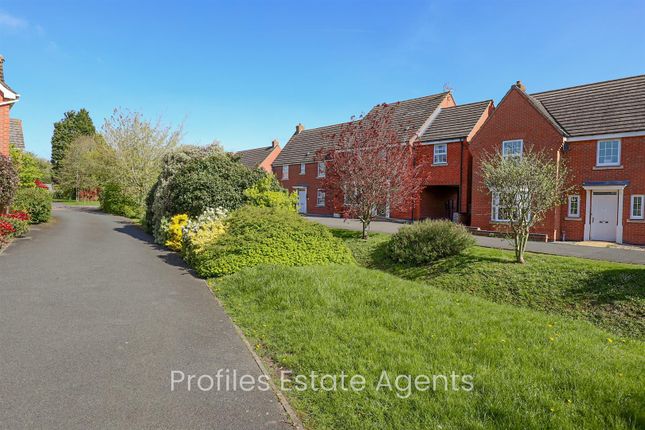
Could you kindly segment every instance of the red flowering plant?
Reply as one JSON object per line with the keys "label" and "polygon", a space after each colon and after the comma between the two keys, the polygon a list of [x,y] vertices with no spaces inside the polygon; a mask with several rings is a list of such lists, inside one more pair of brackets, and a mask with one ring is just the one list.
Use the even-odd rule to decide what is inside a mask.
{"label": "red flowering plant", "polygon": [[4,220],[0,220],[0,236],[7,237],[11,235],[15,232],[15,228],[13,226],[10,222]]}
{"label": "red flowering plant", "polygon": [[20,237],[27,233],[29,226],[30,216],[26,212],[22,211],[13,211],[7,214],[0,215],[0,222],[11,227],[10,231],[6,236],[12,235],[10,236]]}
{"label": "red flowering plant", "polygon": [[37,187],[43,189],[48,189],[47,185],[43,183],[40,179],[35,179],[34,182],[36,186]]}

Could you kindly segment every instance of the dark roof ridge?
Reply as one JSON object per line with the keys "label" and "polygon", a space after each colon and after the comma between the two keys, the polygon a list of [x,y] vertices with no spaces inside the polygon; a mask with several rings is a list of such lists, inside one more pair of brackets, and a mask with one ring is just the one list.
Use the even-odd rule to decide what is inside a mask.
{"label": "dark roof ridge", "polygon": [[636,78],[645,77],[645,74],[636,75],[625,77],[612,79],[601,81],[589,83],[570,86],[556,89],[543,91],[529,94],[532,96],[539,95],[549,93],[557,92],[559,91],[568,90],[585,87],[601,84],[614,82]]}
{"label": "dark roof ridge", "polygon": [[425,96],[421,96],[407,99],[399,100],[392,102],[382,102],[375,105],[375,107],[384,104],[389,105],[393,105],[399,103],[412,101],[433,97],[445,96],[452,93],[452,91],[446,91],[440,93],[430,94]]}
{"label": "dark roof ridge", "polygon": [[491,103],[494,101],[491,99],[486,99],[488,100],[483,100],[475,102],[471,102],[462,104],[458,104],[458,105],[441,108],[442,110],[446,110],[455,108],[464,107],[471,105],[473,105],[485,103]]}

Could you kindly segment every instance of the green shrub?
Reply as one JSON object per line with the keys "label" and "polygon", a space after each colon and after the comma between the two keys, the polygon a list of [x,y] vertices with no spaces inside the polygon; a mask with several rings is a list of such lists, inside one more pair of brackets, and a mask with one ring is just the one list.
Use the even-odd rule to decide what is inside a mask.
{"label": "green shrub", "polygon": [[170,180],[168,185],[169,197],[167,208],[167,215],[185,213],[192,217],[200,216],[207,208],[218,207],[227,210],[235,210],[244,203],[244,190],[255,184],[263,176],[260,171],[253,171],[239,163],[226,154],[221,153],[202,158],[194,159],[186,163]]}
{"label": "green shrub", "polygon": [[425,220],[401,228],[391,239],[388,247],[390,257],[395,261],[406,264],[425,264],[446,257],[459,254],[467,248],[475,243],[474,239],[464,226],[445,220]]}
{"label": "green shrub", "polygon": [[165,155],[162,160],[162,165],[161,172],[156,182],[150,191],[146,199],[146,210],[144,226],[148,232],[152,234],[156,243],[163,244],[166,239],[161,229],[162,218],[168,218],[176,214],[170,212],[171,201],[169,184],[174,175],[185,165],[192,160],[223,152],[221,146],[214,144],[206,147],[183,146],[176,150]]}
{"label": "green shrub", "polygon": [[142,210],[135,201],[124,193],[119,185],[112,183],[110,183],[104,186],[99,196],[100,206],[101,210],[107,213],[133,218],[138,218],[143,215]]}
{"label": "green shrub", "polygon": [[212,243],[206,246],[202,254],[196,256],[195,269],[200,276],[211,277],[234,273],[244,268],[265,264],[274,264],[288,266],[321,265],[334,263],[343,264],[355,263],[348,248],[338,239],[334,238],[329,230],[324,226],[307,221],[289,210],[277,208],[263,208],[246,206],[229,215],[225,222],[225,233]]}
{"label": "green shrub", "polygon": [[19,181],[17,169],[10,158],[2,155],[0,155],[0,212],[6,207],[10,205],[15,195]]}
{"label": "green shrub", "polygon": [[34,224],[48,222],[51,216],[52,194],[46,189],[37,187],[35,188],[20,188],[17,192],[12,205],[13,209],[23,211],[29,214],[31,223]]}
{"label": "green shrub", "polygon": [[268,207],[283,208],[291,211],[296,212],[298,201],[297,193],[290,193],[282,187],[274,175],[267,175],[251,187],[244,191],[244,195],[246,199],[247,204],[260,207]]}

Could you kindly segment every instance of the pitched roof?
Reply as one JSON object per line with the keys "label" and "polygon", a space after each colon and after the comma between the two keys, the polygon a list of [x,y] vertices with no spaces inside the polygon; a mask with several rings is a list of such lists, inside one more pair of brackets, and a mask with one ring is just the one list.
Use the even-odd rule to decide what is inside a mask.
{"label": "pitched roof", "polygon": [[292,136],[273,163],[273,165],[277,165],[294,164],[306,162],[313,162],[317,151],[323,147],[332,144],[333,135],[341,130],[342,126],[347,123],[336,124],[302,131]]}
{"label": "pitched roof", "polygon": [[235,152],[237,153],[234,154],[240,157],[240,162],[249,168],[253,169],[259,166],[271,153],[275,148],[274,146],[270,146],[266,147],[256,148]]}
{"label": "pitched roof", "polygon": [[20,119],[10,118],[10,131],[9,129],[10,144],[19,149],[23,149],[25,148],[23,132],[22,126],[22,122]]}
{"label": "pitched roof", "polygon": [[532,94],[528,97],[540,104],[548,116],[562,128],[567,136],[577,136],[616,133],[645,130],[645,75],[637,76],[583,85]]}
{"label": "pitched roof", "polygon": [[[401,141],[407,141],[416,133],[423,132],[422,128],[444,99],[448,96],[449,92],[442,93],[386,104],[393,109],[393,115],[392,122]],[[384,105],[376,105],[366,116],[366,118],[384,108]]]}
{"label": "pitched roof", "polygon": [[422,135],[419,140],[424,142],[464,138],[468,137],[474,127],[491,104],[493,100],[486,100],[442,109],[438,115]]}
{"label": "pitched roof", "polygon": [[[413,134],[422,131],[421,129],[449,93],[449,92],[435,94],[388,104],[393,110],[392,122],[401,141],[406,141],[411,138]],[[281,165],[313,162],[316,153],[319,149],[333,144],[332,140],[334,134],[339,132],[345,123],[341,123],[302,131],[292,136],[272,165]],[[366,118],[384,108],[384,105],[377,105],[368,112]]]}

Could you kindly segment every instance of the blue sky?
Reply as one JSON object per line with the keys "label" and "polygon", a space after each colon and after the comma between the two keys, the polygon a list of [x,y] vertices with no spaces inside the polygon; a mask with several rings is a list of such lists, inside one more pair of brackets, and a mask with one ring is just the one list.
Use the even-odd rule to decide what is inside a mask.
{"label": "blue sky", "polygon": [[227,1],[128,1],[114,0],[56,1],[0,0],[0,54],[5,55],[5,79],[23,98],[12,110],[12,117],[23,118],[27,149],[49,158],[52,124],[67,110],[86,107],[99,127],[116,106],[139,111],[152,120],[160,117],[168,124],[184,123],[185,143],[206,144],[217,138],[228,149],[234,150],[267,145],[276,137],[284,146],[299,121],[309,128],[344,121],[376,104],[441,92],[446,83],[453,89],[457,104],[492,98],[497,102],[517,78],[523,81],[531,92],[645,73],[645,1],[546,1],[534,2],[402,1]]}

